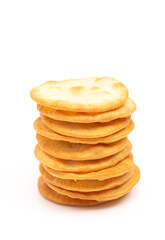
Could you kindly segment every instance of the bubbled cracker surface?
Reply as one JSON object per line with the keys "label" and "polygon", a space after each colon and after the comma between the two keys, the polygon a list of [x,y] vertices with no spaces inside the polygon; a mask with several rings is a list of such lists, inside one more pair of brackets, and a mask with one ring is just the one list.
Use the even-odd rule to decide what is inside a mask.
{"label": "bubbled cracker surface", "polygon": [[100,78],[92,77],[93,78],[79,79],[73,79],[61,81],[57,82],[58,81],[50,81],[43,84],[31,90],[31,95],[32,99],[42,105],[57,109],[72,111],[89,112],[101,112],[111,110],[119,107],[123,105],[126,101],[128,97],[128,90],[122,83],[118,81],[113,78],[107,77]]}

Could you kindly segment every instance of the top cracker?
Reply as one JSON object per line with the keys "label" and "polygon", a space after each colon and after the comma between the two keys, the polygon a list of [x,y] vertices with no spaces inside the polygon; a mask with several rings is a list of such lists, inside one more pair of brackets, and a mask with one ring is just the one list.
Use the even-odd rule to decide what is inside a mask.
{"label": "top cracker", "polygon": [[56,109],[71,111],[84,112],[102,112],[112,110],[118,108],[124,104],[128,97],[128,89],[120,82],[110,77],[104,77],[100,78],[94,77],[79,79],[74,79],[59,81],[49,81],[31,90],[30,94],[32,99],[42,105],[50,107]]}

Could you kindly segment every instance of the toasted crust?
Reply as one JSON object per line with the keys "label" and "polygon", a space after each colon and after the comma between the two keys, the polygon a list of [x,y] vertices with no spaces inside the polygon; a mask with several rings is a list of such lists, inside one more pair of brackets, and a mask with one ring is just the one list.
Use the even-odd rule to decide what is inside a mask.
{"label": "toasted crust", "polygon": [[121,185],[111,189],[94,192],[90,192],[86,193],[81,192],[69,191],[62,188],[57,187],[47,182],[46,182],[49,187],[60,194],[62,194],[72,198],[77,198],[85,200],[90,200],[103,201],[107,201],[115,199],[121,197],[126,194],[136,185],[139,180],[140,176],[140,172],[138,167],[135,165],[134,169],[134,173],[133,175],[128,181]]}
{"label": "toasted crust", "polygon": [[75,199],[68,197],[64,195],[62,195],[54,191],[50,188],[47,185],[44,181],[41,175],[38,180],[38,187],[39,191],[43,197],[44,196],[47,199],[53,202],[64,205],[75,206],[88,206],[100,204],[100,202],[88,200]]}
{"label": "toasted crust", "polygon": [[132,166],[129,172],[126,173],[121,176],[105,180],[101,181],[97,180],[74,180],[62,179],[54,177],[48,173],[44,167],[40,163],[39,169],[41,174],[45,181],[51,184],[64,189],[72,191],[85,192],[90,192],[103,190],[113,188],[117,186],[121,185],[130,179],[133,175],[134,171],[134,167]]}
{"label": "toasted crust", "polygon": [[106,144],[118,141],[119,140],[126,137],[134,128],[134,123],[132,119],[131,119],[129,123],[126,127],[115,133],[108,136],[103,137],[99,138],[78,138],[67,136],[62,135],[56,132],[51,130],[47,127],[46,126],[41,119],[42,118],[37,118],[39,119],[36,119],[33,125],[36,132],[43,136],[53,140],[65,141],[67,142],[74,143],[93,144],[104,143]]}
{"label": "toasted crust", "polygon": [[128,139],[126,138],[120,140],[116,142],[108,144],[98,144],[94,145],[86,144],[79,144],[60,141],[57,141],[46,138],[36,133],[36,137],[38,142],[39,147],[45,152],[54,157],[63,159],[68,160],[73,160],[77,161],[86,160],[94,160],[106,157],[114,154],[122,150],[127,144]]}
{"label": "toasted crust", "polygon": [[37,144],[34,152],[36,157],[40,162],[48,167],[58,171],[71,172],[81,172],[79,173],[86,172],[91,172],[96,171],[114,166],[115,165],[127,157],[130,153],[132,148],[132,145],[129,140],[128,143],[125,148],[118,153],[108,157],[97,160],[81,161],[64,160],[53,157],[41,150],[39,146]]}
{"label": "toasted crust", "polygon": [[45,165],[43,165],[47,172],[53,176],[63,179],[82,180],[103,180],[122,175],[130,170],[131,167],[133,163],[133,156],[131,152],[127,157],[114,166],[102,170],[86,173],[79,173],[67,172],[57,171],[50,168]]}
{"label": "toasted crust", "polygon": [[132,99],[128,98],[126,102],[121,107],[114,110],[109,111],[105,112],[91,112],[93,113],[87,112],[78,112],[66,111],[58,110],[37,104],[37,108],[38,110],[41,114],[53,119],[61,121],[73,122],[82,123],[104,122],[108,122],[118,118],[123,118],[132,115],[132,114],[136,109],[136,105]]}
{"label": "toasted crust", "polygon": [[63,110],[81,112],[102,112],[112,110],[118,108],[123,105],[126,101],[128,97],[128,89],[120,82],[114,79],[115,78],[105,77],[100,78],[94,77],[89,78],[81,79],[73,79],[61,81],[49,81],[39,86],[32,89],[30,94],[32,99],[41,105],[50,107],[55,109],[59,109]]}
{"label": "toasted crust", "polygon": [[113,120],[113,121],[105,123],[74,123],[54,120],[43,115],[41,115],[41,118],[45,125],[50,129],[60,134],[67,136],[75,137],[80,138],[95,138],[104,137],[112,134],[119,131],[129,125],[130,119],[130,117]]}

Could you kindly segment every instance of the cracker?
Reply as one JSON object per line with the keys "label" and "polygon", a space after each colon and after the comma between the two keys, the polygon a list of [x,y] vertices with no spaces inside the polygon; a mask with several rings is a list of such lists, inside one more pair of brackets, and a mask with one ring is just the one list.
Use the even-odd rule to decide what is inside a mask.
{"label": "cracker", "polygon": [[103,122],[108,122],[115,119],[119,118],[123,118],[132,115],[132,114],[136,109],[136,105],[132,99],[128,98],[126,102],[121,107],[111,111],[101,112],[93,113],[95,112],[89,113],[91,112],[78,112],[66,111],[58,110],[37,104],[37,108],[38,110],[41,114],[53,119],[63,121],[71,122],[84,123]]}
{"label": "cracker", "polygon": [[42,105],[57,109],[65,110],[69,111],[90,112],[102,112],[118,108],[123,105],[126,101],[128,97],[128,89],[120,82],[110,77],[104,77],[100,78],[94,77],[89,78],[79,79],[73,79],[61,81],[49,81],[39,86],[32,89],[30,94],[32,99],[38,103]]}
{"label": "cracker", "polygon": [[100,143],[95,145],[85,144],[72,143],[61,141],[57,141],[46,138],[38,134],[36,134],[36,139],[37,137],[38,144],[41,149],[48,154],[57,158],[68,160],[74,160],[78,161],[85,160],[94,160],[103,158],[114,154],[121,151],[126,145],[128,140],[127,138],[124,138],[116,142],[108,144],[102,144]]}
{"label": "cracker", "polygon": [[124,174],[129,171],[133,163],[133,156],[131,152],[127,157],[114,166],[102,170],[86,173],[77,173],[69,172],[57,171],[48,167],[47,166],[43,164],[44,167],[49,174],[56,177],[63,179],[82,180],[103,180],[108,179],[114,177],[120,176]]}
{"label": "cracker", "polygon": [[103,201],[107,201],[115,199],[123,196],[126,194],[136,185],[140,178],[140,173],[139,169],[135,164],[134,167],[134,173],[133,175],[128,181],[121,185],[111,189],[94,192],[90,192],[86,193],[81,192],[69,191],[62,188],[56,187],[56,186],[51,184],[46,181],[47,185],[52,189],[60,194],[62,194],[68,196],[72,198],[77,198],[85,200],[90,200]]}
{"label": "cracker", "polygon": [[41,118],[37,118],[39,119],[36,119],[33,125],[36,132],[43,136],[48,138],[54,140],[64,141],[72,143],[78,143],[91,144],[104,143],[106,144],[114,142],[126,137],[134,128],[134,123],[132,119],[130,121],[128,125],[128,126],[117,132],[108,136],[107,136],[100,138],[78,138],[66,136],[59,134],[51,130],[42,122]]}
{"label": "cracker", "polygon": [[100,202],[89,200],[74,199],[58,193],[54,191],[46,185],[46,184],[41,176],[40,176],[38,180],[38,187],[39,191],[43,197],[44,196],[47,199],[51,201],[55,202],[59,204],[65,205],[76,206],[87,206],[96,205],[100,203]]}
{"label": "cracker", "polygon": [[42,176],[45,181],[51,184],[64,189],[73,191],[84,192],[98,191],[108,189],[113,188],[117,186],[121,185],[127,181],[131,178],[134,172],[134,168],[132,166],[130,170],[130,171],[121,176],[105,180],[101,181],[97,180],[74,180],[62,179],[54,177],[47,172],[44,167],[40,164],[39,169]]}
{"label": "cracker", "polygon": [[123,149],[118,153],[108,157],[97,160],[92,160],[94,161],[88,160],[90,161],[78,161],[64,160],[53,157],[41,150],[39,146],[37,144],[34,152],[37,159],[43,164],[53,169],[58,171],[71,172],[90,172],[97,171],[103,169],[108,168],[115,165],[122,160],[127,157],[130,153],[132,148],[132,145],[129,140],[125,148]]}
{"label": "cracker", "polygon": [[41,115],[41,118],[44,124],[50,129],[60,134],[62,134],[66,136],[70,136],[80,138],[97,138],[107,136],[119,131],[120,130],[124,128],[128,125],[130,121],[130,117],[118,119],[112,121],[107,123],[74,123],[62,121],[58,121],[47,117],[43,115]]}

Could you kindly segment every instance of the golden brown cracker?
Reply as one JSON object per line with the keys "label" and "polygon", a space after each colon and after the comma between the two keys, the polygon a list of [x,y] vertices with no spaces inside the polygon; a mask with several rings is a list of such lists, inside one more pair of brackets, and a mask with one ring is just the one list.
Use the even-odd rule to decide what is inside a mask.
{"label": "golden brown cracker", "polygon": [[44,167],[49,174],[56,177],[63,179],[82,180],[103,180],[108,179],[114,177],[120,176],[124,174],[129,171],[133,163],[133,156],[131,152],[128,156],[117,164],[111,167],[97,171],[85,173],[83,173],[77,172],[79,173],[69,172],[57,171],[48,167],[47,166],[43,164]]}
{"label": "golden brown cracker", "polygon": [[34,152],[37,159],[43,164],[53,169],[58,171],[71,172],[91,172],[96,171],[114,166],[115,165],[122,160],[127,157],[130,153],[132,148],[132,145],[129,140],[128,143],[124,149],[123,149],[118,153],[108,157],[97,160],[81,161],[76,161],[59,159],[52,156],[51,156],[43,151],[41,149],[37,144]]}
{"label": "golden brown cracker", "polygon": [[44,124],[50,129],[60,134],[77,138],[98,138],[107,136],[119,131],[129,125],[130,120],[130,117],[125,118],[121,118],[105,123],[74,123],[62,121],[58,121],[47,117],[41,114],[41,118]]}
{"label": "golden brown cracker", "polygon": [[79,79],[73,79],[61,81],[49,81],[39,86],[32,89],[30,94],[32,99],[43,106],[47,106],[52,108],[70,111],[89,112],[102,112],[115,109],[120,107],[125,103],[128,97],[128,89],[120,82],[110,77],[104,77],[100,78],[94,77],[89,78]]}
{"label": "golden brown cracker", "polygon": [[108,122],[115,119],[120,118],[122,118],[130,116],[136,109],[136,105],[132,99],[128,98],[126,102],[121,107],[110,111],[102,112],[81,112],[65,111],[51,108],[38,104],[37,103],[37,108],[38,110],[41,114],[53,119],[61,121],[73,122],[82,123],[104,122]]}
{"label": "golden brown cracker", "polygon": [[60,194],[62,194],[72,198],[77,198],[85,200],[89,200],[102,201],[100,202],[112,200],[123,196],[126,194],[136,185],[140,178],[140,173],[139,169],[135,164],[134,167],[134,173],[132,177],[127,181],[123,184],[114,188],[111,188],[111,189],[94,192],[86,192],[88,193],[71,191],[61,188],[57,187],[46,181],[47,185],[52,189]]}
{"label": "golden brown cracker", "polygon": [[64,189],[72,191],[85,192],[98,191],[113,188],[117,186],[121,185],[127,181],[131,178],[134,172],[134,167],[131,167],[130,171],[118,177],[116,177],[108,179],[102,181],[98,180],[77,180],[61,179],[53,176],[48,173],[44,167],[40,163],[39,169],[42,176],[45,181],[51,184]]}
{"label": "golden brown cracker", "polygon": [[36,133],[36,137],[38,142],[39,147],[45,152],[54,157],[67,160],[74,160],[78,161],[87,160],[94,160],[106,157],[115,154],[119,152],[127,145],[128,139],[126,138],[120,140],[116,142],[108,144],[102,144],[100,143],[95,145],[71,143],[62,141],[57,141],[46,138]]}
{"label": "golden brown cracker", "polygon": [[43,197],[44,196],[47,199],[53,202],[64,205],[77,206],[87,206],[96,205],[100,203],[96,201],[86,200],[76,199],[68,197],[64,195],[62,195],[54,191],[50,188],[47,185],[44,181],[41,175],[38,180],[38,187],[39,191]]}
{"label": "golden brown cracker", "polygon": [[36,132],[43,136],[53,140],[65,141],[67,142],[74,143],[93,144],[104,143],[106,144],[114,142],[126,137],[134,128],[134,123],[132,119],[130,121],[128,125],[129,126],[127,126],[121,130],[111,135],[99,138],[78,138],[66,136],[60,134],[51,130],[42,122],[41,118],[37,118],[39,119],[36,119],[33,125]]}

